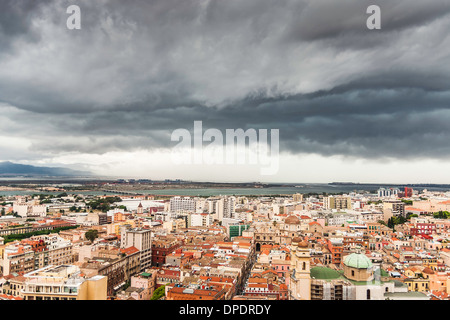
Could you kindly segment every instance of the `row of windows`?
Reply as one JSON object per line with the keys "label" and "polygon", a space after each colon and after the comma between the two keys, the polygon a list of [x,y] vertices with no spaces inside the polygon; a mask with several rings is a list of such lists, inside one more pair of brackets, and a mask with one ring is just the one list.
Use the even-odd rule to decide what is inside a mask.
{"label": "row of windows", "polygon": [[26,300],[76,300],[76,298],[56,297],[46,297],[36,296],[38,297],[33,296],[30,296],[26,297]]}

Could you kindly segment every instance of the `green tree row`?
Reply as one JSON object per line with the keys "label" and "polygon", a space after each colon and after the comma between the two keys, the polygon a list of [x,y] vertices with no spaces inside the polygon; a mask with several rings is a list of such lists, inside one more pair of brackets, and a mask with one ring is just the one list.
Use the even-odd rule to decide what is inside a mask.
{"label": "green tree row", "polygon": [[79,225],[75,225],[77,226],[71,226],[56,228],[52,230],[43,230],[25,233],[23,234],[16,234],[8,235],[4,236],[4,243],[6,243],[18,240],[22,240],[33,236],[42,235],[46,235],[55,233],[59,233],[61,231],[73,229],[75,229],[79,227]]}
{"label": "green tree row", "polygon": [[450,212],[446,211],[438,211],[440,212],[433,213],[434,218],[441,219],[449,219],[450,217]]}

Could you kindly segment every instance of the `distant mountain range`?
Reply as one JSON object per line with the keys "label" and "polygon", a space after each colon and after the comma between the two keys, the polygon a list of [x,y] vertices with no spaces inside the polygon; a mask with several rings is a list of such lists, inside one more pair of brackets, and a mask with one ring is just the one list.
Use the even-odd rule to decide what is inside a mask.
{"label": "distant mountain range", "polygon": [[82,171],[59,167],[39,167],[30,165],[26,165],[18,164],[7,161],[5,162],[0,162],[0,176],[49,176],[67,177],[82,176],[90,176],[93,174],[86,171]]}

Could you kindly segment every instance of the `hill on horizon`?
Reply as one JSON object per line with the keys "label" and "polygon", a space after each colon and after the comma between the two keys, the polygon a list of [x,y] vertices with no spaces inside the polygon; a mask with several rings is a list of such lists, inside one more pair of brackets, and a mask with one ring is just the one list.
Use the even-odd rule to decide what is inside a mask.
{"label": "hill on horizon", "polygon": [[71,177],[76,176],[91,176],[92,173],[85,171],[75,170],[67,168],[59,167],[41,167],[29,165],[17,164],[9,161],[0,162],[0,176],[13,176],[17,175],[38,176],[60,176],[58,177],[67,176]]}

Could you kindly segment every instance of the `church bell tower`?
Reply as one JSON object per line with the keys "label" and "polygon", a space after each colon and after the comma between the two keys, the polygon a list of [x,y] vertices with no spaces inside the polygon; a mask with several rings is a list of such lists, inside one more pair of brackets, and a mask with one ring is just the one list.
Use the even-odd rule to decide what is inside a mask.
{"label": "church bell tower", "polygon": [[291,271],[289,287],[290,287],[290,300],[311,300],[311,288],[310,265],[310,253],[308,247],[308,242],[301,238],[297,237],[292,239],[291,258]]}

